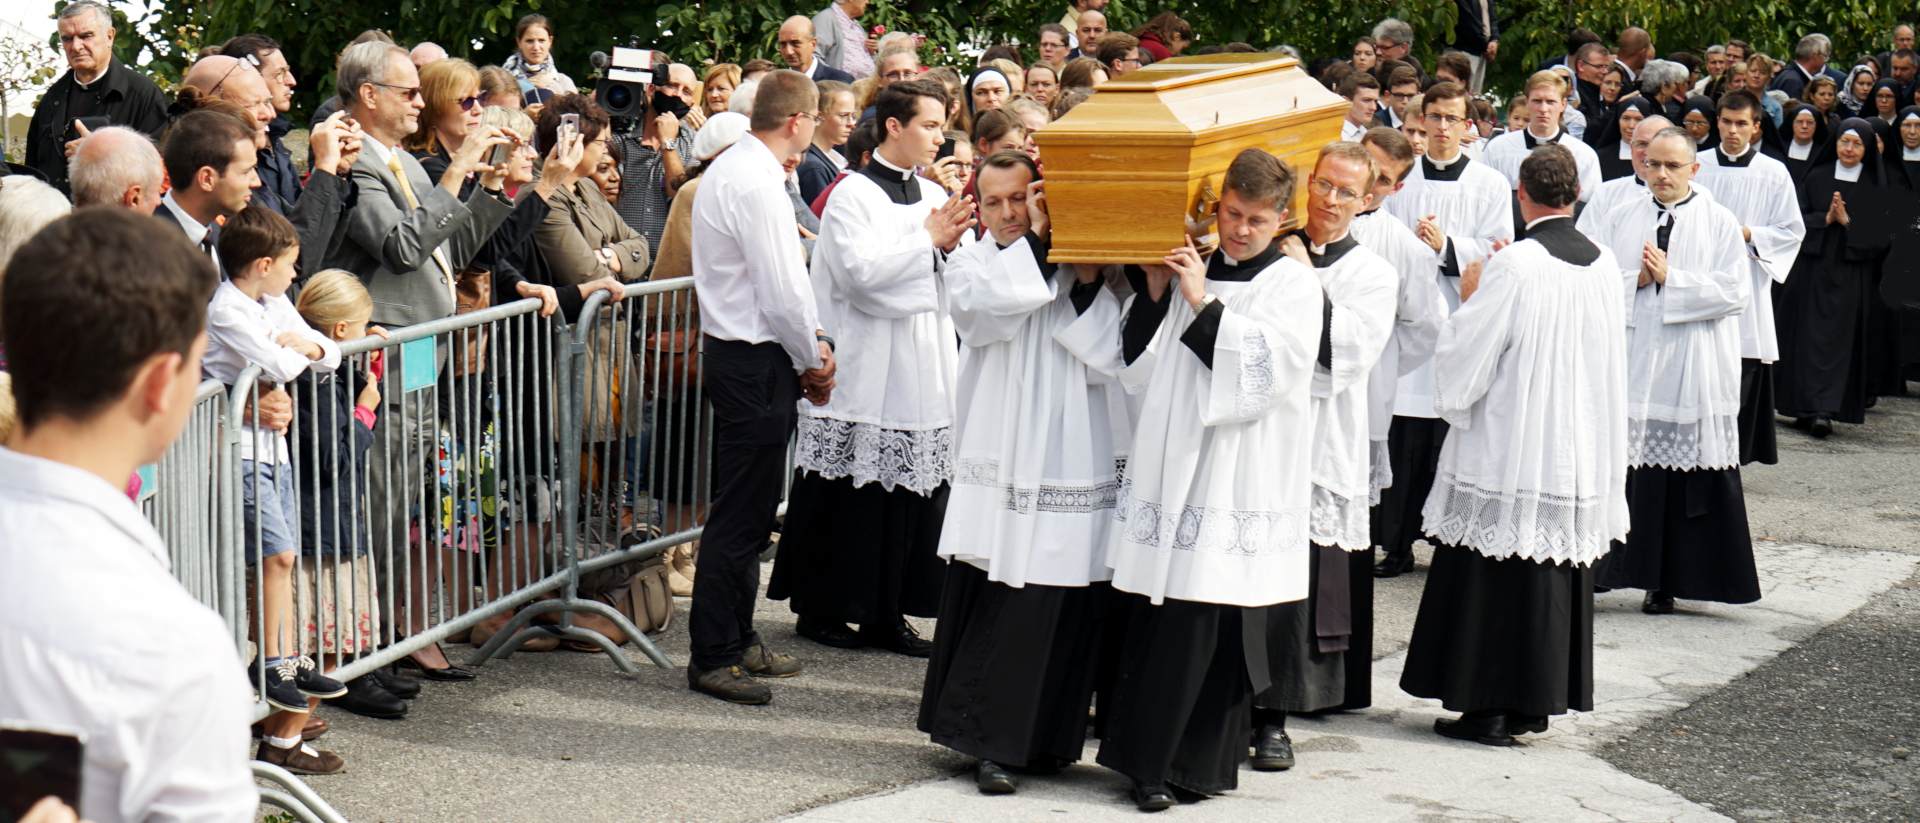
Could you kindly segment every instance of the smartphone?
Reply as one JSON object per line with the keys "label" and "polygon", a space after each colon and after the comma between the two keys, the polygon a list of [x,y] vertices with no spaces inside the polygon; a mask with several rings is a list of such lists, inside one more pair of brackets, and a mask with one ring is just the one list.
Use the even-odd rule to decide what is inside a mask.
{"label": "smartphone", "polygon": [[80,139],[80,135],[77,126],[84,126],[91,134],[112,124],[107,116],[88,116],[75,119],[68,126],[66,140]]}
{"label": "smartphone", "polygon": [[957,146],[957,141],[953,139],[949,138],[944,140],[935,158],[935,164],[942,160],[954,156]]}
{"label": "smartphone", "polygon": [[84,762],[85,732],[77,729],[18,721],[0,720],[0,819],[17,820],[42,798],[51,795],[77,810],[80,806],[82,769]]}
{"label": "smartphone", "polygon": [[562,114],[557,130],[557,141],[566,142],[579,133],[579,115],[575,113]]}
{"label": "smartphone", "polygon": [[489,158],[489,165],[497,167],[508,162],[512,147],[510,143],[504,143],[494,147]]}

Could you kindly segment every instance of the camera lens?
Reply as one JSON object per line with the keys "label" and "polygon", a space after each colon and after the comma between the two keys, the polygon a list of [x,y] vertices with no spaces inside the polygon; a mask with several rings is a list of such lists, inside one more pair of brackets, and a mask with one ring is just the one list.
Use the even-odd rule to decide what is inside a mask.
{"label": "camera lens", "polygon": [[607,108],[616,111],[625,111],[633,105],[634,97],[632,87],[623,84],[614,85],[607,89]]}

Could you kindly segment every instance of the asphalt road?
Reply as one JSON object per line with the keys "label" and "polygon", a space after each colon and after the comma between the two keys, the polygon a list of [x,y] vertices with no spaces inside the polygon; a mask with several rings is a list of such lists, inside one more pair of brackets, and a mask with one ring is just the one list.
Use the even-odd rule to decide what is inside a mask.
{"label": "asphalt road", "polygon": [[[323,709],[335,730],[319,744],[347,758],[348,772],[309,782],[353,821],[757,821],[955,774],[968,764],[914,730],[923,663],[883,652],[827,650],[795,636],[784,604],[762,603],[759,625],[778,649],[801,655],[810,666],[802,676],[774,683],[778,697],[770,707],[734,707],[687,691],[683,671],[658,671],[629,647],[643,671],[629,679],[600,657],[562,652],[522,656],[486,667],[477,682],[429,685],[405,721],[376,721]],[[1920,819],[1915,759],[1899,759],[1897,750],[1920,752],[1920,705],[1916,705],[1916,590],[1898,588],[1725,689],[1607,749],[1604,755],[1622,768],[1743,821]],[[1884,399],[1863,427],[1844,426],[1826,442],[1781,427],[1782,463],[1743,472],[1754,538],[1920,553],[1920,400]],[[1418,571],[1377,587],[1376,656],[1403,649],[1425,575],[1425,552]],[[685,599],[675,625],[656,640],[674,661],[686,660]]]}

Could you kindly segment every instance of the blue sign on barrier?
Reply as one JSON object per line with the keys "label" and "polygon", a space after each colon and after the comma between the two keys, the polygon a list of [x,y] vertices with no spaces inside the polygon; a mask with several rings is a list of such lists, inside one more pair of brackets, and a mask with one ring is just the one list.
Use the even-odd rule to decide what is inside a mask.
{"label": "blue sign on barrier", "polygon": [[401,344],[399,353],[402,367],[402,392],[410,392],[435,385],[437,381],[436,360],[436,340],[432,337],[427,337]]}

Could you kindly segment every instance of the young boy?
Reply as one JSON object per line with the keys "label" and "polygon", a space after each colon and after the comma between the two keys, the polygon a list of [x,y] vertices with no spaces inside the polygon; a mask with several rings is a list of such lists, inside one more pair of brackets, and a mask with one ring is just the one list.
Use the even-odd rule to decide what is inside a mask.
{"label": "young boy", "polygon": [[[263,208],[249,206],[236,214],[222,227],[216,251],[229,280],[218,285],[208,309],[208,344],[203,373],[231,386],[250,365],[260,365],[264,381],[280,386],[293,380],[310,367],[329,373],[341,362],[338,345],[306,324],[285,295],[294,278],[300,249],[296,230],[283,216]],[[345,696],[347,687],[321,673],[310,658],[288,649],[296,618],[292,611],[292,570],[298,555],[299,517],[294,473],[285,435],[244,424],[240,448],[247,562],[258,562],[259,618],[264,629],[258,640],[264,660],[263,699],[285,712],[306,714],[310,699]],[[340,771],[344,764],[332,753],[316,752],[301,743],[298,723],[270,723],[258,758],[301,774],[328,774]]]}
{"label": "young boy", "polygon": [[248,693],[232,670],[238,661],[226,623],[173,579],[166,545],[123,490],[136,466],[158,462],[189,419],[199,378],[205,308],[216,277],[212,262],[173,227],[124,209],[92,209],[62,218],[35,235],[13,257],[0,310],[19,423],[0,453],[0,643],[0,717],[80,729],[88,734],[78,814],[95,821],[174,819],[236,823],[256,820],[259,798],[246,764]]}

